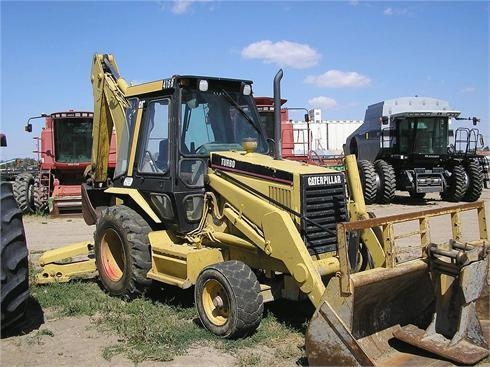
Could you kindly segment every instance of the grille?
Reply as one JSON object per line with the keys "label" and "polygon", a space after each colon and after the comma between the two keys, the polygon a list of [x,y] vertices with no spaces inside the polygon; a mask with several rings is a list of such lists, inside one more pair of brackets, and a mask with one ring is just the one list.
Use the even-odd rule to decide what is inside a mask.
{"label": "grille", "polygon": [[278,188],[270,185],[269,190],[269,197],[272,199],[289,208],[291,208],[291,191],[289,190]]}
{"label": "grille", "polygon": [[316,223],[329,230],[329,232],[312,223],[303,218],[301,221],[301,235],[310,254],[315,255],[337,250],[336,225],[338,222],[347,221],[347,205],[346,200],[345,177],[343,173],[334,173],[336,174],[312,175],[305,175],[301,177],[301,214],[308,219]]}

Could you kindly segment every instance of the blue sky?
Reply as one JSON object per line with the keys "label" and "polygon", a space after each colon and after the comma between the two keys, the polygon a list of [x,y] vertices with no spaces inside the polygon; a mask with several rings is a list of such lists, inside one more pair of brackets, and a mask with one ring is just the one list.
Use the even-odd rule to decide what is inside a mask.
{"label": "blue sky", "polygon": [[151,1],[144,2],[114,1],[49,2],[1,1],[1,131],[7,134],[9,146],[0,153],[2,159],[35,156],[32,152],[35,148],[33,137],[39,135],[42,120],[37,120],[32,134],[25,133],[22,128],[28,118],[35,115],[66,110],[93,110],[90,77],[91,58],[95,52],[114,53],[123,78],[136,83],[165,78],[175,74],[193,74],[253,79],[255,96],[272,95],[272,80],[278,69],[283,67],[282,97],[287,98],[289,107],[323,108],[322,119],[363,119],[366,106],[387,99],[412,95],[427,96],[448,100],[452,108],[462,111],[462,116],[477,116],[481,118],[480,127],[490,145],[489,99],[489,1],[382,2],[376,1]]}

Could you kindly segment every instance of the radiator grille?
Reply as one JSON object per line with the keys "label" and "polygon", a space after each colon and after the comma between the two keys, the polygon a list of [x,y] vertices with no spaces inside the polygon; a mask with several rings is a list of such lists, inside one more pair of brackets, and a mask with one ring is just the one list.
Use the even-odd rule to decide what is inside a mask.
{"label": "radiator grille", "polygon": [[[310,254],[313,255],[332,251],[336,251],[337,246],[336,229],[337,222],[347,221],[347,205],[346,198],[345,177],[343,173],[333,173],[335,174],[313,175],[305,175],[301,177],[301,214],[305,217],[301,221],[301,235]],[[323,227],[321,228],[310,221],[312,221]]]}

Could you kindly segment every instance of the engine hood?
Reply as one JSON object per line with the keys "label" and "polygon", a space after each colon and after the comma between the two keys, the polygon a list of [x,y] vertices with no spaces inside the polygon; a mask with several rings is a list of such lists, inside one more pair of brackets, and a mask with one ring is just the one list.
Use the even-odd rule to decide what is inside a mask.
{"label": "engine hood", "polygon": [[322,175],[327,174],[336,174],[336,176],[343,176],[340,172],[327,168],[289,160],[277,160],[267,155],[255,153],[233,152],[213,152],[211,155],[211,168],[257,178],[261,178],[286,184],[293,184],[294,176],[305,175],[318,175],[318,178],[312,178],[312,184],[326,184],[325,180],[338,180],[334,177],[330,178]]}

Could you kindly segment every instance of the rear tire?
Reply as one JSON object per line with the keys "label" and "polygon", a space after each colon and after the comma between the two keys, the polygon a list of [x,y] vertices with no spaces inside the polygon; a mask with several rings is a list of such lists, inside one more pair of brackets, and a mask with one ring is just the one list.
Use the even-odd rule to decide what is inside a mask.
{"label": "rear tire", "polygon": [[377,196],[376,201],[381,204],[387,204],[391,203],[395,195],[396,181],[395,172],[393,168],[390,164],[383,160],[377,160],[374,164],[375,171],[379,179],[379,186],[377,189]]}
{"label": "rear tire", "polygon": [[450,168],[451,176],[446,178],[447,182],[447,186],[443,192],[442,191],[440,195],[443,200],[451,202],[459,202],[463,197],[465,193],[466,189],[466,175],[464,169],[462,165],[456,165]]}
{"label": "rear tire", "polygon": [[24,319],[29,293],[28,260],[28,253],[22,219],[22,212],[18,207],[12,191],[11,184],[2,181],[1,186],[1,280],[1,332],[8,334],[13,330],[17,328]]}
{"label": "rear tire", "polygon": [[469,202],[473,202],[479,199],[481,195],[483,188],[483,174],[481,170],[481,167],[477,161],[473,159],[470,159],[465,166],[466,176],[468,180],[468,184],[466,192],[464,195],[463,200]]}
{"label": "rear tire", "polygon": [[365,201],[366,204],[374,204],[376,200],[377,189],[376,184],[376,173],[373,165],[370,161],[364,160],[358,160],[358,166],[360,177],[362,187]]}
{"label": "rear tire", "polygon": [[13,190],[14,196],[20,210],[24,213],[29,214],[35,211],[33,190],[34,186],[34,179],[33,175],[27,172],[25,172],[18,175],[15,180],[13,184]]}
{"label": "rear tire", "polygon": [[260,324],[263,313],[263,299],[260,293],[260,285],[255,275],[247,265],[238,261],[228,261],[207,267],[200,273],[195,286],[195,303],[201,322],[208,330],[221,337],[231,339],[242,338],[254,332]]}
{"label": "rear tire", "polygon": [[95,249],[96,264],[100,280],[104,287],[110,295],[121,297],[127,299],[133,299],[143,294],[151,284],[151,279],[147,278],[147,274],[151,267],[151,256],[148,235],[151,229],[145,220],[135,211],[123,205],[106,208],[97,223],[95,233]]}

